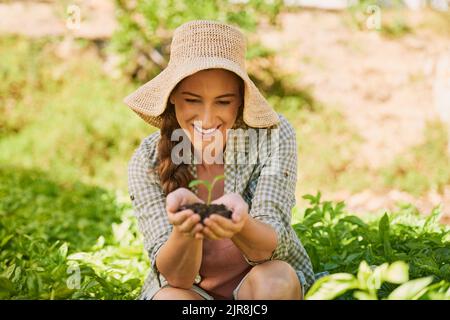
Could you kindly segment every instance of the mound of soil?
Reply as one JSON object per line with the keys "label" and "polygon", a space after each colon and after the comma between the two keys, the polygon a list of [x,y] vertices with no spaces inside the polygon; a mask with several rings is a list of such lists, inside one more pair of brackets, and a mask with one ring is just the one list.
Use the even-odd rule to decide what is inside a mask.
{"label": "mound of soil", "polygon": [[232,211],[228,209],[225,205],[221,204],[212,204],[208,205],[201,203],[195,203],[193,204],[181,206],[178,211],[178,212],[184,210],[189,209],[193,211],[195,213],[199,214],[201,218],[201,223],[203,224],[204,219],[208,217],[212,214],[217,214],[229,219],[231,219]]}

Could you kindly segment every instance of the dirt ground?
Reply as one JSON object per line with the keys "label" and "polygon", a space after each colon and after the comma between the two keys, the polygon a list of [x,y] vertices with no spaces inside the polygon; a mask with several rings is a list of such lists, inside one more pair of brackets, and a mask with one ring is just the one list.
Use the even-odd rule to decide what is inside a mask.
{"label": "dirt ground", "polygon": [[[279,65],[287,70],[301,74],[299,85],[311,88],[315,98],[327,105],[335,106],[343,113],[350,124],[364,139],[364,143],[356,154],[355,164],[364,164],[371,168],[376,168],[388,163],[397,155],[409,147],[421,142],[426,121],[446,117],[450,124],[450,106],[438,102],[449,103],[450,84],[439,85],[441,79],[450,79],[443,61],[450,60],[450,39],[419,28],[412,34],[408,34],[396,39],[385,38],[375,31],[350,29],[339,12],[311,10],[305,10],[298,13],[288,13],[281,15],[282,29],[278,30],[260,28],[263,43],[284,52],[278,59]],[[113,3],[109,0],[64,2],[48,1],[31,1],[6,3],[0,4],[0,33],[17,33],[35,37],[51,34],[55,35],[68,34],[91,39],[108,38],[116,26]],[[353,212],[372,212],[385,209],[394,210],[398,201],[414,203],[422,213],[428,214],[433,207],[441,203],[445,215],[442,220],[450,224],[450,185],[442,195],[432,191],[421,199],[397,190],[387,190],[379,194],[369,189],[354,195],[345,190],[332,194],[324,194],[323,198],[336,201],[345,200],[348,209]],[[67,5],[71,3],[78,4],[81,10],[81,28],[68,29],[65,17]],[[420,13],[410,12],[409,16],[412,21],[421,22]]]}
{"label": "dirt ground", "polygon": [[[437,92],[437,82],[450,79],[449,68],[442,70],[446,65],[441,62],[450,59],[450,39],[438,36],[425,30],[421,30],[394,40],[382,36],[376,32],[368,30],[350,30],[339,13],[311,10],[298,13],[287,13],[282,16],[282,30],[263,29],[261,33],[265,45],[285,51],[279,58],[279,64],[291,72],[301,73],[299,84],[312,89],[314,97],[325,104],[335,106],[342,112],[349,123],[365,141],[355,155],[355,165],[366,165],[370,168],[377,168],[391,162],[394,157],[406,149],[421,142],[426,122],[438,118],[442,120],[450,113],[449,82],[438,88],[443,91]],[[327,200],[345,200],[348,209],[357,212],[371,212],[385,209],[394,210],[398,201],[410,202],[417,206],[420,212],[428,214],[432,208],[440,203],[445,214],[443,221],[450,222],[450,185],[443,194],[432,192],[421,198],[416,198],[404,192],[396,190],[389,190],[379,193],[369,190],[354,194],[344,190],[333,194],[323,194]],[[416,13],[409,13],[410,20],[421,22]],[[446,98],[445,114],[440,110],[443,97]]]}

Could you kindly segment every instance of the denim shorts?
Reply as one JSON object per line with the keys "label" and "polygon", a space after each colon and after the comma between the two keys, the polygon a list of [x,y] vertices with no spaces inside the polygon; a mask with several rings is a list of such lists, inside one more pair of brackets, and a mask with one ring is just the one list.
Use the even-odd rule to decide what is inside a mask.
{"label": "denim shorts", "polygon": [[[163,288],[168,287],[171,285],[167,284],[161,287],[151,287],[146,293],[143,297],[142,300],[152,300],[154,296],[157,292]],[[214,298],[203,289],[195,284],[189,289],[199,294],[200,296],[206,300],[214,300]],[[241,280],[234,290],[233,291],[233,300],[237,300],[237,295],[240,288],[242,284],[250,272],[248,272]],[[301,298],[303,301],[304,297],[304,279],[303,275],[300,275],[297,273],[302,291],[302,296]]]}

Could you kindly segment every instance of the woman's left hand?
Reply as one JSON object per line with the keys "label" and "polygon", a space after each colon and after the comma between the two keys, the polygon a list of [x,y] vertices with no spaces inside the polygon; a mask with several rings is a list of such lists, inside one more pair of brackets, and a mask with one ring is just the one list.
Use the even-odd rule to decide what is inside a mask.
{"label": "woman's left hand", "polygon": [[212,214],[204,220],[205,228],[201,231],[208,239],[218,240],[226,238],[230,238],[241,231],[249,218],[248,209],[248,205],[238,193],[229,193],[211,202],[211,204],[222,204],[232,211],[232,215],[231,219],[226,218],[217,214]]}

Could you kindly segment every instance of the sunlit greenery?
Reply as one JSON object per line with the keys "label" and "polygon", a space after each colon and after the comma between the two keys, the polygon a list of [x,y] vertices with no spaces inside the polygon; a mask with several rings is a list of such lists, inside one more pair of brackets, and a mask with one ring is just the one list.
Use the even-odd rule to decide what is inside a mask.
{"label": "sunlit greenery", "polygon": [[[190,1],[179,2],[176,12],[168,12],[162,2],[145,1],[136,9],[122,7],[120,28],[108,50],[117,50],[128,64],[122,67],[122,77],[112,79],[104,70],[103,51],[89,41],[74,40],[71,54],[63,59],[58,53],[58,45],[65,39],[57,37],[30,39],[13,36],[0,36],[0,210],[0,299],[136,299],[150,268],[127,193],[127,163],[139,143],[154,130],[123,104],[122,99],[161,68],[154,65],[143,71],[135,64],[144,47],[133,42],[145,27],[155,23],[149,5],[158,5],[169,24],[164,25],[162,39],[146,39],[151,43],[160,44],[161,53],[167,58],[167,30],[183,21],[197,16],[196,10],[207,10],[210,17],[243,24],[243,30],[252,30],[258,17],[252,9],[247,12],[237,11],[224,17],[220,10],[221,0],[204,7],[200,1],[187,12],[182,6]],[[278,111],[284,114],[296,129],[299,155],[299,171],[298,194],[308,194],[303,200],[309,201],[306,209],[294,208],[293,226],[311,257],[316,272],[327,271],[333,275],[320,279],[306,298],[334,299],[393,298],[448,299],[450,275],[449,228],[438,224],[440,212],[438,207],[425,219],[411,206],[406,205],[395,212],[362,219],[345,211],[345,205],[323,201],[313,190],[338,190],[344,188],[354,191],[392,186],[419,196],[432,189],[440,190],[450,183],[449,160],[444,151],[448,135],[441,123],[430,123],[425,131],[424,141],[407,150],[391,163],[378,171],[354,167],[352,161],[362,140],[341,114],[333,108],[319,104],[307,89],[292,86],[291,75],[280,73],[274,64],[273,53],[254,41],[248,51],[250,75]],[[275,1],[263,9],[265,19],[276,20],[280,3]],[[149,19],[143,27],[130,17],[135,10]],[[262,5],[260,1],[252,1],[255,8]]]}

